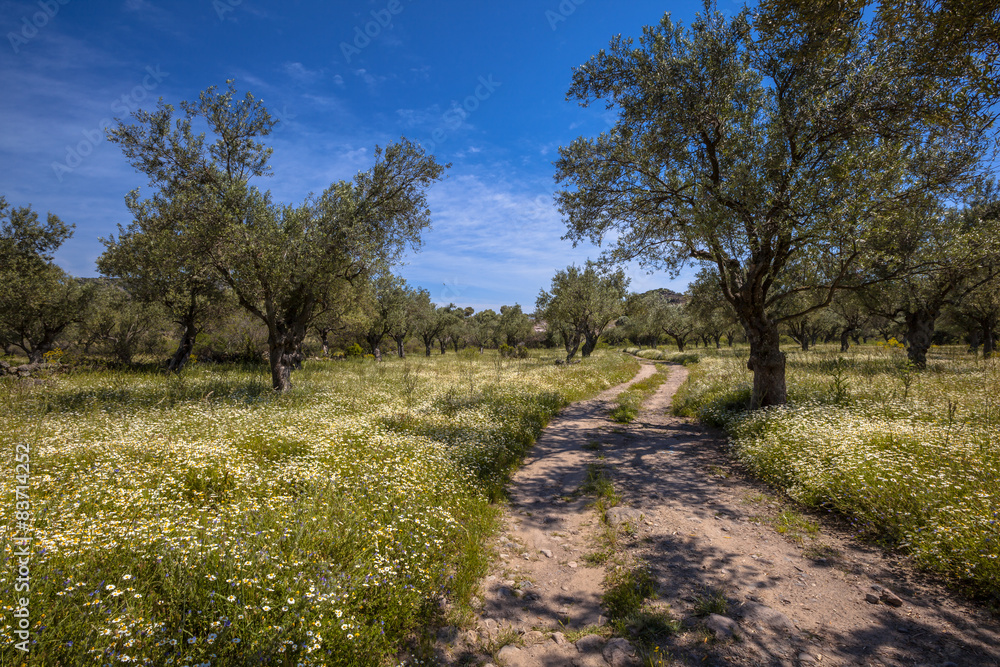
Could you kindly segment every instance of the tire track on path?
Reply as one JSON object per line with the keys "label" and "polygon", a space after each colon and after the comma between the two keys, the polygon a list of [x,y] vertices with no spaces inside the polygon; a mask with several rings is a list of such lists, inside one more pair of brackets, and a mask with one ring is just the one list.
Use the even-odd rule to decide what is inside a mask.
{"label": "tire track on path", "polygon": [[[653,605],[681,620],[683,629],[660,648],[666,665],[833,665],[970,667],[1000,665],[1000,630],[988,615],[949,593],[943,587],[832,526],[806,535],[779,535],[773,525],[790,506],[746,475],[727,456],[722,438],[694,421],[670,415],[671,398],[687,377],[687,369],[672,364],[669,378],[644,406],[637,420],[624,428],[606,419],[614,397],[633,383],[654,374],[655,366],[646,362],[633,380],[566,409],[548,426],[513,479],[498,546],[500,561],[483,583],[483,602],[476,630],[447,634],[438,645],[439,664],[485,665],[497,660],[503,667],[639,665],[640,649],[624,638],[608,639],[601,599],[605,567],[588,565],[583,558],[594,550],[604,529],[588,498],[575,493],[586,480],[589,465],[603,459],[624,505],[642,517],[631,536],[622,532],[619,547],[626,559],[646,564],[660,587]],[[722,602],[717,616],[703,616],[712,595]]]}

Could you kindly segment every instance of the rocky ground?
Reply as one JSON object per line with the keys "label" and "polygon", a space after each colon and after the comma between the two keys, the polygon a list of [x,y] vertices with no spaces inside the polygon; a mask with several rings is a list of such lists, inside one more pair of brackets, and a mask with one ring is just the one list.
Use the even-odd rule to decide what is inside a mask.
{"label": "rocky ground", "polygon": [[[687,375],[683,366],[670,366],[670,375],[633,423],[624,427],[606,419],[614,398],[627,384],[567,409],[547,428],[513,481],[495,568],[486,579],[476,628],[443,632],[437,646],[437,662],[450,665],[557,666],[650,665],[756,665],[975,666],[1000,665],[1000,630],[994,618],[908,568],[903,560],[856,541],[833,521],[799,514],[786,502],[744,474],[725,454],[723,439],[693,421],[669,415],[670,399]],[[623,572],[640,573],[650,595],[638,615],[614,622],[605,598],[612,586],[621,585]],[[616,506],[602,513],[589,480],[600,469],[614,487]],[[653,365],[645,364],[632,383],[655,372]]]}

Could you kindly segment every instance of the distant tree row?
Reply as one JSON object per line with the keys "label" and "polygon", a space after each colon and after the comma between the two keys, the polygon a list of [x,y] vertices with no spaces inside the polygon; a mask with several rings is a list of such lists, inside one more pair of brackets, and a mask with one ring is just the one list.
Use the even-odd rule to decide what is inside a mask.
{"label": "distant tree row", "polygon": [[[147,274],[138,268],[143,256],[137,245],[148,240],[138,233],[107,241],[108,249],[98,263],[108,278],[74,279],[53,263],[52,254],[71,233],[71,227],[52,214],[43,223],[30,207],[12,208],[0,197],[0,343],[7,354],[17,351],[34,363],[44,362],[46,354],[69,347],[85,355],[100,354],[127,365],[138,355],[163,354],[172,336],[174,344],[166,367],[177,372],[193,358],[222,361],[260,360],[262,351],[271,347],[268,323],[241,304],[239,293],[210,273],[179,286],[185,275]],[[307,339],[316,343],[316,354],[326,357],[355,347],[375,356],[390,348],[400,357],[405,356],[407,343],[419,345],[425,355],[473,346],[480,350],[516,347],[545,342],[534,332],[532,320],[517,306],[503,306],[499,311],[433,305],[428,291],[412,287],[391,272],[357,275],[338,284],[312,316],[294,354],[293,368],[301,364]]]}

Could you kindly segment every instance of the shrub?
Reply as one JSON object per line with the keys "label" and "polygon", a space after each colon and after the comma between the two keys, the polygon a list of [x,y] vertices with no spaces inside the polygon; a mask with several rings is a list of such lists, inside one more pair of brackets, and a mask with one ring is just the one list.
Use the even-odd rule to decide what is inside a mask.
{"label": "shrub", "polygon": [[499,347],[499,353],[502,358],[513,359],[525,359],[529,357],[529,353],[526,347],[520,346],[511,346],[504,344]]}

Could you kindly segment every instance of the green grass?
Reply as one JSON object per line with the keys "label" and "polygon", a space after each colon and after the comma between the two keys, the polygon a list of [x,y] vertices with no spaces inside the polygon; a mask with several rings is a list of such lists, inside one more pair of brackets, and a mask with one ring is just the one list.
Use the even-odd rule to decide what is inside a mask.
{"label": "green grass", "polygon": [[[270,392],[267,368],[254,366],[192,367],[175,377],[148,371],[76,371],[32,389],[10,381],[0,382],[0,451],[0,496],[14,500],[16,444],[30,445],[33,529],[30,602],[32,638],[30,661],[13,649],[10,624],[0,632],[0,664],[63,665],[120,663],[243,665],[383,665],[418,634],[442,621],[440,600],[448,599],[456,615],[466,608],[490,561],[486,538],[498,528],[496,500],[539,431],[560,407],[632,378],[639,364],[619,354],[598,352],[584,364],[559,367],[556,353],[497,364],[491,354],[388,361],[311,362],[293,375],[294,390],[282,396]],[[12,537],[20,533],[10,510],[0,524],[5,559],[0,577],[0,606],[10,609],[15,603]]]}
{"label": "green grass", "polygon": [[[729,432],[734,452],[753,472],[806,506],[836,512],[850,519],[860,535],[909,552],[918,565],[945,575],[973,594],[1000,600],[1000,394],[1000,360],[979,361],[957,348],[932,348],[926,371],[916,371],[907,365],[904,352],[888,346],[857,346],[844,355],[831,346],[807,352],[789,351],[787,370],[789,405],[756,412],[748,412],[751,376],[746,369],[746,349],[704,356],[674,400],[675,413],[696,416]],[[797,534],[810,532],[792,521],[785,527]]]}
{"label": "green grass", "polygon": [[667,373],[661,371],[663,367],[657,367],[656,372],[649,377],[634,383],[627,389],[618,395],[615,406],[609,411],[609,418],[617,423],[628,424],[635,420],[643,403],[654,394],[658,387],[664,383],[668,377]]}
{"label": "green grass", "polygon": [[698,363],[701,355],[697,352],[682,352],[666,350],[661,350],[657,348],[645,348],[635,347],[633,348],[625,348],[625,352],[644,359],[659,361],[668,361],[674,363],[678,363],[688,366],[693,365]]}
{"label": "green grass", "polygon": [[804,517],[799,513],[792,510],[782,510],[773,521],[777,532],[790,538],[797,542],[802,543],[803,539],[803,535],[814,536],[819,533],[819,527],[816,523],[809,520]]}
{"label": "green grass", "polygon": [[707,589],[695,596],[693,610],[693,614],[698,617],[706,617],[713,614],[726,615],[729,609],[729,602],[724,592],[717,589]]}
{"label": "green grass", "polygon": [[631,564],[623,561],[610,566],[604,582],[605,591],[602,597],[602,604],[606,611],[614,634],[636,643],[640,656],[653,661],[659,653],[660,646],[666,643],[670,636],[680,631],[680,624],[665,608],[649,605],[650,601],[657,596],[658,585],[655,579],[642,564]]}

